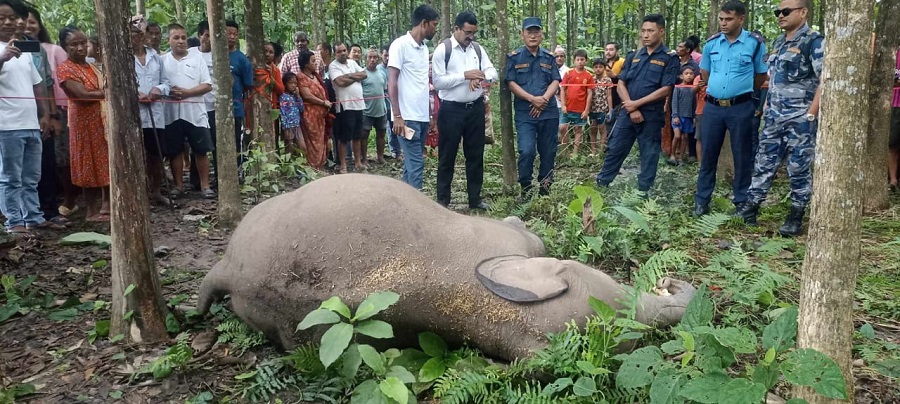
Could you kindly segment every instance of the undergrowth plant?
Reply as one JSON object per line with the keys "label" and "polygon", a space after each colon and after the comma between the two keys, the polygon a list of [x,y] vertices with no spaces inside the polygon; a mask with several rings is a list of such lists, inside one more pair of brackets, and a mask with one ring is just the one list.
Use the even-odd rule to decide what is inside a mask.
{"label": "undergrowth plant", "polygon": [[254,330],[232,313],[228,312],[225,319],[215,327],[218,332],[217,344],[230,343],[240,356],[248,349],[265,344],[267,341],[265,337],[261,332]]}
{"label": "undergrowth plant", "polygon": [[33,275],[27,277],[17,282],[14,275],[2,275],[0,278],[0,285],[2,285],[2,291],[0,291],[0,324],[16,314],[26,314],[31,311],[36,309],[47,308],[53,303],[55,297],[51,294],[40,294],[35,288],[29,287],[38,278]]}
{"label": "undergrowth plant", "polygon": [[301,178],[305,181],[311,181],[319,176],[308,166],[304,157],[265,149],[261,144],[254,144],[245,154],[245,159],[242,168],[245,174],[244,181],[241,191],[245,193],[250,193],[258,196],[262,193],[268,193],[277,194],[285,191],[289,180]]}

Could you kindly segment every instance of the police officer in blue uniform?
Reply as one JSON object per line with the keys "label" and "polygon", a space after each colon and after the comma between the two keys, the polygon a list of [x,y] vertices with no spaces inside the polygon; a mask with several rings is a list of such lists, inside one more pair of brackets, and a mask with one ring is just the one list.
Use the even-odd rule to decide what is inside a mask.
{"label": "police officer in blue uniform", "polygon": [[514,96],[515,122],[518,146],[518,180],[522,188],[522,195],[527,196],[533,188],[533,169],[535,157],[540,154],[540,164],[538,176],[540,187],[540,194],[545,195],[549,192],[558,144],[557,133],[559,122],[559,112],[554,96],[558,89],[561,79],[555,63],[554,55],[540,46],[543,39],[541,20],[536,17],[529,17],[524,20],[521,33],[524,45],[508,55],[505,80]]}
{"label": "police officer in blue uniform", "polygon": [[596,177],[596,184],[601,187],[606,187],[614,180],[636,139],[639,146],[641,170],[638,176],[638,188],[646,197],[655,180],[661,148],[661,130],[664,123],[664,102],[676,83],[680,65],[677,55],[662,43],[665,33],[665,18],[660,14],[649,14],[643,19],[640,35],[644,46],[637,51],[628,54],[617,85],[617,92],[622,100],[622,109],[619,113],[614,131],[610,136],[608,150],[601,170]]}
{"label": "police officer in blue uniform", "polygon": [[756,106],[753,97],[755,89],[759,89],[765,80],[767,68],[764,59],[766,48],[761,36],[743,29],[746,12],[744,4],[736,0],[729,0],[722,5],[718,17],[721,31],[707,40],[701,61],[701,83],[707,85],[707,94],[702,123],[702,156],[695,197],[694,216],[700,216],[709,212],[709,205],[715,184],[719,157],[727,129],[730,136],[734,162],[733,201],[738,211],[748,199],[748,191],[753,173],[754,149],[754,137],[758,136],[758,130],[752,127]]}

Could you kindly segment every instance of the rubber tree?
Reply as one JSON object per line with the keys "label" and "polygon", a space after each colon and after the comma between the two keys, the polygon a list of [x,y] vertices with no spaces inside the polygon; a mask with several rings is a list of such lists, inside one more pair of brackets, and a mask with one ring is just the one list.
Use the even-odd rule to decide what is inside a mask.
{"label": "rubber tree", "polygon": [[[829,32],[842,32],[827,39],[824,52],[823,89],[813,176],[813,198],[806,252],[801,274],[798,347],[815,349],[831,357],[839,366],[846,382],[848,397],[853,397],[854,380],[851,373],[851,357],[854,297],[861,250],[860,239],[863,191],[859,167],[865,147],[870,113],[871,31],[874,3],[868,0],[830,0],[826,11],[825,22]],[[811,404],[844,402],[819,396],[812,389],[796,387],[794,391],[796,397],[804,398]]]}
{"label": "rubber tree", "polygon": [[453,0],[441,0],[441,32],[440,39],[442,40],[450,37],[455,17],[452,13],[452,4]]}
{"label": "rubber tree", "polygon": [[863,166],[864,212],[872,212],[889,208],[888,190],[885,181],[885,176],[890,126],[892,93],[893,89],[896,52],[900,44],[900,38],[897,34],[900,30],[900,0],[882,0],[876,22],[874,55],[870,83],[870,114],[869,129],[867,135],[865,157],[862,162]]}
{"label": "rubber tree", "polygon": [[[557,22],[556,15],[556,0],[548,0],[548,17],[547,26],[549,30],[550,38],[550,46],[549,48],[552,53],[555,49],[558,42]],[[499,12],[498,15],[499,18]]]}
{"label": "rubber tree", "polygon": [[213,75],[215,79],[217,91],[215,104],[217,133],[216,146],[217,151],[216,174],[218,181],[218,194],[217,217],[221,226],[231,229],[237,225],[243,215],[238,178],[237,157],[235,139],[232,135],[235,131],[233,115],[233,107],[231,90],[233,83],[233,77],[230,70],[229,54],[225,34],[225,17],[223,0],[206,0],[208,20],[210,26],[211,42],[213,57]]}
{"label": "rubber tree", "polygon": [[508,56],[510,50],[509,37],[509,21],[507,7],[507,0],[496,0],[498,45],[500,57],[498,67],[500,87],[500,103],[502,161],[502,175],[505,185],[510,192],[514,192],[517,184],[517,170],[515,144],[512,116],[512,94],[505,81]]}
{"label": "rubber tree", "polygon": [[251,137],[265,150],[275,150],[275,135],[271,112],[272,108],[271,101],[274,84],[265,85],[267,77],[267,65],[265,55],[265,39],[263,27],[262,0],[244,0],[245,12],[245,22],[244,26],[247,54],[250,60],[254,73],[254,89],[250,91],[247,104],[250,110],[252,119],[247,123],[250,129]]}
{"label": "rubber tree", "polygon": [[112,296],[110,335],[123,335],[126,341],[135,343],[164,341],[168,338],[165,320],[167,312],[160,293],[161,287],[155,266],[150,228],[144,148],[134,146],[143,142],[134,65],[130,43],[128,21],[131,14],[130,0],[94,0],[95,16],[101,44],[104,50],[102,59],[108,73],[104,96],[108,103],[106,126],[109,142],[111,214]]}

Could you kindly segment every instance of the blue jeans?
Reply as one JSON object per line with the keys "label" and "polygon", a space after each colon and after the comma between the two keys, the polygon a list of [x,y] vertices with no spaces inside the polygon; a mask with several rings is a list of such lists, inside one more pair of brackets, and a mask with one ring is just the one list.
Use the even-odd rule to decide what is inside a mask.
{"label": "blue jeans", "polygon": [[407,140],[404,136],[398,136],[400,147],[404,155],[403,166],[402,180],[417,189],[421,190],[423,182],[425,139],[429,128],[430,122],[405,121],[406,126],[414,130],[415,134],[411,140]]}
{"label": "blue jeans", "polygon": [[[533,168],[535,159],[539,154],[541,158],[538,175],[538,181],[541,186],[541,190],[546,192],[552,182],[552,177],[558,145],[558,131],[559,121],[555,119],[536,120],[529,118],[523,119],[516,119],[515,123],[517,135],[517,146],[519,155],[517,163],[518,173],[518,181],[525,191],[531,189],[533,180]],[[517,112],[517,118],[522,112]]]}
{"label": "blue jeans", "polygon": [[[649,191],[655,181],[658,167],[658,162],[661,151],[661,131],[664,121],[656,119],[646,120],[639,124],[633,123],[628,112],[623,108],[616,119],[615,130],[610,134],[608,142],[608,150],[601,170],[596,176],[597,183],[602,186],[608,186],[617,176],[621,167],[636,141],[638,144],[641,169],[637,177],[638,181],[638,189],[645,192]],[[645,119],[652,118],[649,114],[644,114]]]}
{"label": "blue jeans", "polygon": [[704,110],[702,124],[702,157],[697,184],[697,191],[695,195],[695,203],[699,205],[709,205],[715,184],[718,162],[726,131],[730,133],[731,147],[734,160],[733,203],[737,205],[746,202],[748,198],[748,190],[752,180],[755,155],[753,148],[753,138],[758,136],[758,129],[752,128],[753,116],[756,105],[752,102],[746,102],[730,107],[723,107],[708,102]]}
{"label": "blue jeans", "polygon": [[7,219],[5,226],[8,229],[19,226],[33,227],[45,221],[41,212],[37,187],[41,174],[42,141],[39,130],[16,130],[12,131],[0,131],[0,210]]}

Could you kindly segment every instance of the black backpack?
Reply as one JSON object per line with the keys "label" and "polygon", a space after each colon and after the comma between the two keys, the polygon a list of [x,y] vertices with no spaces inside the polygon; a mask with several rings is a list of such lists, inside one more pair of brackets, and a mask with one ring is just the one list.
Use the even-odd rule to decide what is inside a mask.
{"label": "black backpack", "polygon": [[[449,37],[442,42],[445,48],[445,55],[444,59],[445,63],[445,72],[448,66],[452,51],[452,43]],[[482,68],[482,48],[478,43],[473,41],[470,45],[473,45],[477,55],[479,62],[479,70],[483,69]]]}

